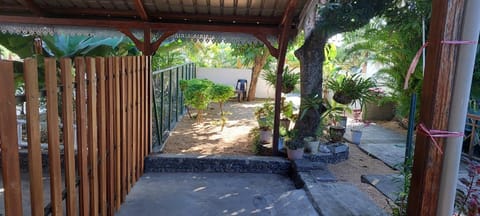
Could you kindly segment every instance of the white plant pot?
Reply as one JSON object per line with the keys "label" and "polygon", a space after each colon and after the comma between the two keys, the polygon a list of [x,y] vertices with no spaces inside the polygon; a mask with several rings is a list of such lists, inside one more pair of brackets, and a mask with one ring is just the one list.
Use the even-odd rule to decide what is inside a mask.
{"label": "white plant pot", "polygon": [[307,151],[311,152],[311,154],[316,154],[318,153],[318,149],[319,147],[320,141],[310,141],[306,142],[307,146],[306,144]]}
{"label": "white plant pot", "polygon": [[271,143],[272,141],[272,134],[271,130],[260,130],[260,141],[262,144]]}
{"label": "white plant pot", "polygon": [[352,143],[357,144],[355,145],[359,145],[361,141],[362,131],[360,130],[351,130],[351,136],[352,140],[351,138]]}

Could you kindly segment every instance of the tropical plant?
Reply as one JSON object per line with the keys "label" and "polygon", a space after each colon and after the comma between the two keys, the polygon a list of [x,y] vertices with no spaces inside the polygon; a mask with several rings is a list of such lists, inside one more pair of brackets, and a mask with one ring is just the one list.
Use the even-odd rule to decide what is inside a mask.
{"label": "tropical plant", "polygon": [[458,213],[454,215],[462,215],[475,216],[480,214],[480,163],[472,160],[466,159],[468,165],[467,169],[468,173],[468,178],[463,178],[465,177],[460,178],[460,182],[465,189],[464,191],[462,187],[457,188],[457,191],[455,199],[455,207],[457,212]]}
{"label": "tropical plant", "polygon": [[[388,0],[327,0],[325,4],[320,5],[318,8],[314,25],[311,31],[305,33],[305,41],[301,47],[294,53],[300,61],[301,77],[301,96],[302,98],[317,94],[321,97],[323,89],[318,87],[323,85],[323,63],[325,59],[325,46],[329,38],[339,33],[352,31],[361,27],[368,23],[371,18],[382,14],[389,9],[395,11],[395,5],[396,1]],[[312,110],[304,114],[309,118],[299,118],[294,127],[298,129],[300,139],[315,132],[319,124],[313,122],[319,122],[320,116],[314,113],[316,111]]]}
{"label": "tropical plant", "polygon": [[189,80],[180,80],[180,86],[184,96],[186,106],[195,108],[197,111],[197,122],[201,122],[203,119],[203,112],[208,106],[211,100],[211,89],[213,85],[212,81],[205,79],[193,79]]}
{"label": "tropical plant", "polygon": [[211,95],[212,101],[216,102],[219,104],[221,119],[220,118],[221,124],[221,128],[222,132],[227,120],[226,115],[226,114],[223,109],[224,104],[227,100],[235,95],[235,91],[234,91],[233,87],[221,84],[214,84],[211,89]]}
{"label": "tropical plant", "polygon": [[354,103],[358,100],[361,106],[366,102],[373,100],[374,96],[372,89],[376,87],[375,81],[371,78],[363,78],[361,74],[357,73],[356,74],[350,75],[340,76],[327,80],[326,87],[331,90],[335,92],[333,98],[336,102],[347,105],[353,102]]}
{"label": "tropical plant", "polygon": [[285,137],[285,144],[289,150],[294,150],[306,147],[305,146],[305,142],[304,144],[303,140],[298,139],[298,131],[296,130],[287,130]]}
{"label": "tropical plant", "polygon": [[274,118],[274,104],[271,102],[267,101],[265,102],[264,102],[262,106],[255,109],[255,113],[254,113],[258,123],[261,130],[270,130],[273,128]]}
{"label": "tropical plant", "polygon": [[187,55],[184,50],[185,50],[186,42],[178,40],[168,41],[163,42],[156,52],[152,57],[152,67],[154,71],[174,66],[183,64],[187,62]]}
{"label": "tropical plant", "polygon": [[[291,68],[290,70],[288,65],[284,66],[284,71],[282,75],[282,92],[286,94],[292,92],[295,88],[296,85],[299,84],[300,78],[300,74],[294,71],[297,68]],[[263,75],[262,78],[264,78],[270,86],[275,87],[276,85],[277,74],[276,70],[276,66],[270,66]]]}

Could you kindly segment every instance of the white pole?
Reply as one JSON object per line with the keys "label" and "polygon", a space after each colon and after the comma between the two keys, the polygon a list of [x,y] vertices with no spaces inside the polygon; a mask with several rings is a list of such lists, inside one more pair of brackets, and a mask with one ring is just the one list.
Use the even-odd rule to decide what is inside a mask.
{"label": "white pole", "polygon": [[[464,132],[468,102],[470,91],[477,45],[456,45],[460,46],[453,89],[451,111],[448,128],[449,131]],[[449,216],[453,215],[454,200],[456,194],[456,190],[463,139],[460,137],[456,138],[448,138],[446,144],[444,154],[445,154],[443,163],[437,211],[439,215]],[[480,10],[480,0],[467,0],[465,3],[464,17],[461,36],[461,40],[470,40],[477,41],[479,37],[480,27],[480,13],[477,12]]]}

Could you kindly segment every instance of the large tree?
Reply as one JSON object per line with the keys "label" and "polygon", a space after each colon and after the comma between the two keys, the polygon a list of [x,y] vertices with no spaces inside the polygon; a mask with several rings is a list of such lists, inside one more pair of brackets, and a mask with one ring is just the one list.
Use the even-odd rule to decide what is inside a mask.
{"label": "large tree", "polygon": [[[304,44],[295,53],[300,62],[301,76],[301,107],[305,106],[307,99],[316,96],[321,97],[322,93],[323,75],[323,63],[325,59],[324,48],[329,38],[339,33],[352,31],[361,27],[368,23],[370,19],[383,13],[387,10],[392,10],[396,0],[330,0],[326,3],[318,7],[314,29],[310,33],[306,35]],[[311,136],[315,134],[320,122],[320,115],[326,109],[322,106],[318,106],[317,110],[309,109],[303,118],[299,118],[295,124],[295,128],[298,132],[298,139],[302,139],[306,136]]]}

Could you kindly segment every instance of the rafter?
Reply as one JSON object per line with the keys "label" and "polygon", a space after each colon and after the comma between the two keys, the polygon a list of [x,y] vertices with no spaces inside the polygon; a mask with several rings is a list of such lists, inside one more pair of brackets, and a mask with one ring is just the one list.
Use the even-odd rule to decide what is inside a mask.
{"label": "rafter", "polygon": [[147,21],[148,19],[148,15],[143,5],[143,4],[142,0],[134,0],[136,11],[139,15],[142,20]]}
{"label": "rafter", "polygon": [[254,34],[258,32],[262,32],[266,35],[279,35],[279,30],[277,26],[246,25],[242,25],[238,24],[234,25],[194,24],[164,23],[156,23],[131,20],[106,20],[90,19],[68,18],[23,17],[21,16],[10,16],[0,15],[0,19],[2,23],[30,24],[47,25],[56,25],[77,26],[94,27],[117,28],[121,28],[134,27],[138,29],[143,29],[149,27],[160,30],[167,31],[193,31],[216,32],[243,33],[250,34]]}
{"label": "rafter", "polygon": [[[216,22],[231,23],[234,19],[238,24],[243,23],[248,23],[255,24],[257,23],[265,25],[279,25],[280,21],[282,17],[243,16],[244,15],[234,16],[225,16],[202,14],[192,14],[170,13],[157,13],[153,14],[148,14],[152,17],[155,17],[162,20],[166,22],[170,21],[179,20],[183,21],[186,19],[192,21],[208,23],[214,23]],[[89,9],[75,9],[53,8],[48,10],[57,15],[81,16],[94,16],[117,17],[134,17],[139,15],[134,11],[129,11],[97,9],[87,8]],[[1,8],[4,6],[0,6],[0,10]]]}
{"label": "rafter", "polygon": [[36,15],[39,16],[45,16],[44,9],[42,9],[32,0],[23,0],[19,2],[30,11]]}

